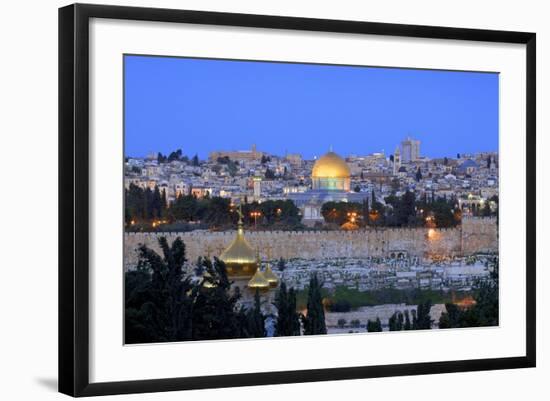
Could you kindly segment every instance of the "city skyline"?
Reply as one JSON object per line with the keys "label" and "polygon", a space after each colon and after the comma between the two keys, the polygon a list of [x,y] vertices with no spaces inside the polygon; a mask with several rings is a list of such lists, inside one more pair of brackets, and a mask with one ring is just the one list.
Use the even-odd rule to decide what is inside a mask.
{"label": "city skyline", "polygon": [[[338,147],[332,145],[320,153],[314,155],[310,158],[302,157],[302,160],[307,161],[314,161],[318,159],[328,152],[333,152],[345,158],[350,157],[356,157],[360,158],[372,156],[382,152],[361,153],[345,154],[338,151]],[[498,154],[498,150],[493,151],[476,151],[469,153],[451,152],[449,155],[433,156],[429,159],[442,159],[446,157],[450,159],[456,159],[457,153],[462,157],[468,157],[483,154]],[[172,152],[181,149],[182,151],[182,155],[191,158],[195,155],[199,155],[199,160],[208,160],[210,155],[209,154],[201,155],[198,152],[190,150],[186,154],[181,147],[165,151],[159,151],[162,155],[167,157]],[[301,156],[303,155],[298,152],[294,152],[289,148],[285,154],[279,154],[269,151],[269,149],[261,149],[256,146],[256,151],[264,153],[267,156],[273,156],[283,158],[287,155],[293,155],[297,154]],[[212,149],[212,153],[221,152],[245,152],[250,151],[255,144],[251,144],[248,148]],[[157,157],[158,153],[154,151],[148,154],[135,156],[133,155],[128,155],[130,158],[145,159],[150,156],[153,156]],[[394,155],[395,149],[390,152],[383,150],[387,160]],[[420,147],[421,150],[420,157],[417,161],[422,160],[425,156],[422,152],[422,143]],[[402,150],[399,142],[399,148],[401,152]],[[402,164],[407,161],[402,160]]]}
{"label": "city skyline", "polygon": [[258,150],[281,156],[287,153],[298,153],[310,160],[323,154],[332,146],[336,152],[344,156],[352,154],[362,156],[383,151],[388,157],[408,135],[421,141],[421,156],[436,157],[455,157],[457,153],[498,152],[498,74],[486,73],[302,64],[135,56],[125,56],[125,155],[141,158],[153,152],[169,153],[178,149],[190,157],[197,153],[202,160],[213,150],[247,150],[255,143]]}

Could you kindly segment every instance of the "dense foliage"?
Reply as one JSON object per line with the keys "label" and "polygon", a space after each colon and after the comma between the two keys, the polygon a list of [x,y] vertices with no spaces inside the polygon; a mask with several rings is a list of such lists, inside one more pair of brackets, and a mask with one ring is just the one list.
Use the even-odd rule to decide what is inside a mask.
{"label": "dense foliage", "polygon": [[[176,223],[180,225],[187,223],[193,223],[197,228],[220,229],[226,229],[232,227],[237,222],[237,215],[231,205],[231,201],[227,198],[206,196],[201,198],[191,195],[183,195],[176,198],[168,207],[165,192],[155,187],[154,191],[148,188],[144,190],[131,183],[125,194],[125,214],[127,227],[138,224],[143,224],[148,230],[154,221],[161,220],[167,230]],[[258,228],[268,227],[272,229],[296,229],[302,227],[299,210],[291,200],[269,200],[264,202],[244,203],[242,207],[245,225]],[[258,216],[254,218],[252,212],[259,212]]]}
{"label": "dense foliage", "polygon": [[479,283],[479,290],[476,296],[474,297],[475,303],[472,307],[462,308],[452,303],[446,303],[446,311],[441,316],[439,322],[439,327],[443,329],[448,328],[470,327],[497,326],[499,323],[499,265],[498,258],[491,260],[487,265],[492,269],[490,279]]}
{"label": "dense foliage", "polygon": [[178,237],[170,247],[165,237],[160,237],[159,242],[163,256],[144,246],[139,247],[140,259],[136,269],[125,273],[125,343],[136,343],[259,337],[265,336],[265,318],[261,313],[259,296],[256,297],[254,307],[247,311],[236,306],[241,294],[230,290],[231,283],[227,277],[225,264],[217,259],[200,258],[196,269],[202,273],[202,279],[195,280],[183,270],[185,260],[185,245]]}
{"label": "dense foliage", "polygon": [[167,209],[166,192],[158,190],[160,189],[156,185],[154,191],[149,188],[143,189],[133,184],[130,184],[129,188],[125,190],[125,219],[126,223],[130,223],[132,221],[138,221],[158,219],[163,217]]}
{"label": "dense foliage", "polygon": [[328,202],[322,205],[321,212],[326,222],[341,225],[353,218],[359,226],[392,227],[453,227],[461,223],[461,213],[456,199],[438,198],[434,200],[429,200],[425,197],[417,200],[414,193],[407,190],[403,195],[397,196],[393,194],[386,197],[384,204],[376,200],[374,194],[370,201],[366,200],[362,203],[352,202]]}
{"label": "dense foliage", "polygon": [[[192,273],[187,273],[184,267],[186,262],[185,247],[179,236],[170,247],[165,237],[159,237],[159,243],[162,255],[144,245],[139,248],[139,261],[136,269],[125,272],[125,343],[129,344],[159,342],[263,337],[267,336],[266,325],[266,317],[263,313],[260,293],[256,291],[253,304],[247,309],[239,305],[241,295],[237,288],[231,288],[232,283],[227,276],[225,264],[220,259],[199,258]],[[327,334],[326,328],[321,284],[316,275],[312,275],[309,284],[307,310],[305,316],[297,312],[296,292],[293,288],[287,289],[285,283],[281,283],[275,298],[275,305],[278,311],[275,326],[275,336],[294,336],[303,334]]]}

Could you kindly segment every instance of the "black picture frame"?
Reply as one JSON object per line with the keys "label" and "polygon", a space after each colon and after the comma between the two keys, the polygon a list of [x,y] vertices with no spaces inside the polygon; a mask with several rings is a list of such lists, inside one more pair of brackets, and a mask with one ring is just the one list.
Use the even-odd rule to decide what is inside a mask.
{"label": "black picture frame", "polygon": [[[411,375],[535,367],[536,362],[536,252],[535,153],[536,139],[536,34],[531,33],[364,22],[273,16],[98,5],[74,4],[59,9],[59,294],[59,391],[72,396],[86,396],[243,386]],[[526,44],[526,149],[527,153],[526,266],[526,356],[517,357],[338,368],[239,374],[114,382],[90,383],[89,378],[89,190],[89,70],[89,22],[91,18],[150,21],[329,32]]]}

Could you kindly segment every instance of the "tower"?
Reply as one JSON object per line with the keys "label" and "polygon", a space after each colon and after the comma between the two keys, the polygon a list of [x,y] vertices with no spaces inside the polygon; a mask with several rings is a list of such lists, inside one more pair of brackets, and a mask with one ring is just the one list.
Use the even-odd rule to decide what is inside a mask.
{"label": "tower", "polygon": [[399,169],[401,165],[401,157],[399,147],[397,147],[394,154],[393,169],[393,175],[397,175],[399,171]]}
{"label": "tower", "polygon": [[253,191],[254,199],[256,200],[260,199],[261,195],[261,181],[262,181],[261,177],[258,176],[253,178]]}
{"label": "tower", "polygon": [[420,156],[420,141],[408,137],[401,142],[401,146],[403,154],[402,155],[402,161],[407,163],[416,161]]}

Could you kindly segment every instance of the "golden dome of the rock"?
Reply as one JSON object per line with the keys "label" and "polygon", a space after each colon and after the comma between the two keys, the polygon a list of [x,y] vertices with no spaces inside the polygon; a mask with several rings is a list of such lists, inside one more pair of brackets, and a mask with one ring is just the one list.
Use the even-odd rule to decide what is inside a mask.
{"label": "golden dome of the rock", "polygon": [[239,221],[237,232],[235,238],[226,250],[220,255],[220,259],[226,264],[227,272],[229,276],[234,276],[251,277],[257,269],[258,265],[255,251],[245,238],[242,221]]}
{"label": "golden dome of the rock", "polygon": [[316,161],[313,167],[312,174],[312,178],[349,178],[351,175],[350,169],[344,159],[342,158],[334,152],[330,151],[324,155]]}
{"label": "golden dome of the rock", "polygon": [[330,151],[315,162],[312,171],[312,186],[314,190],[331,191],[339,191],[350,192],[351,172],[349,167],[345,161],[338,155],[332,151]]}

